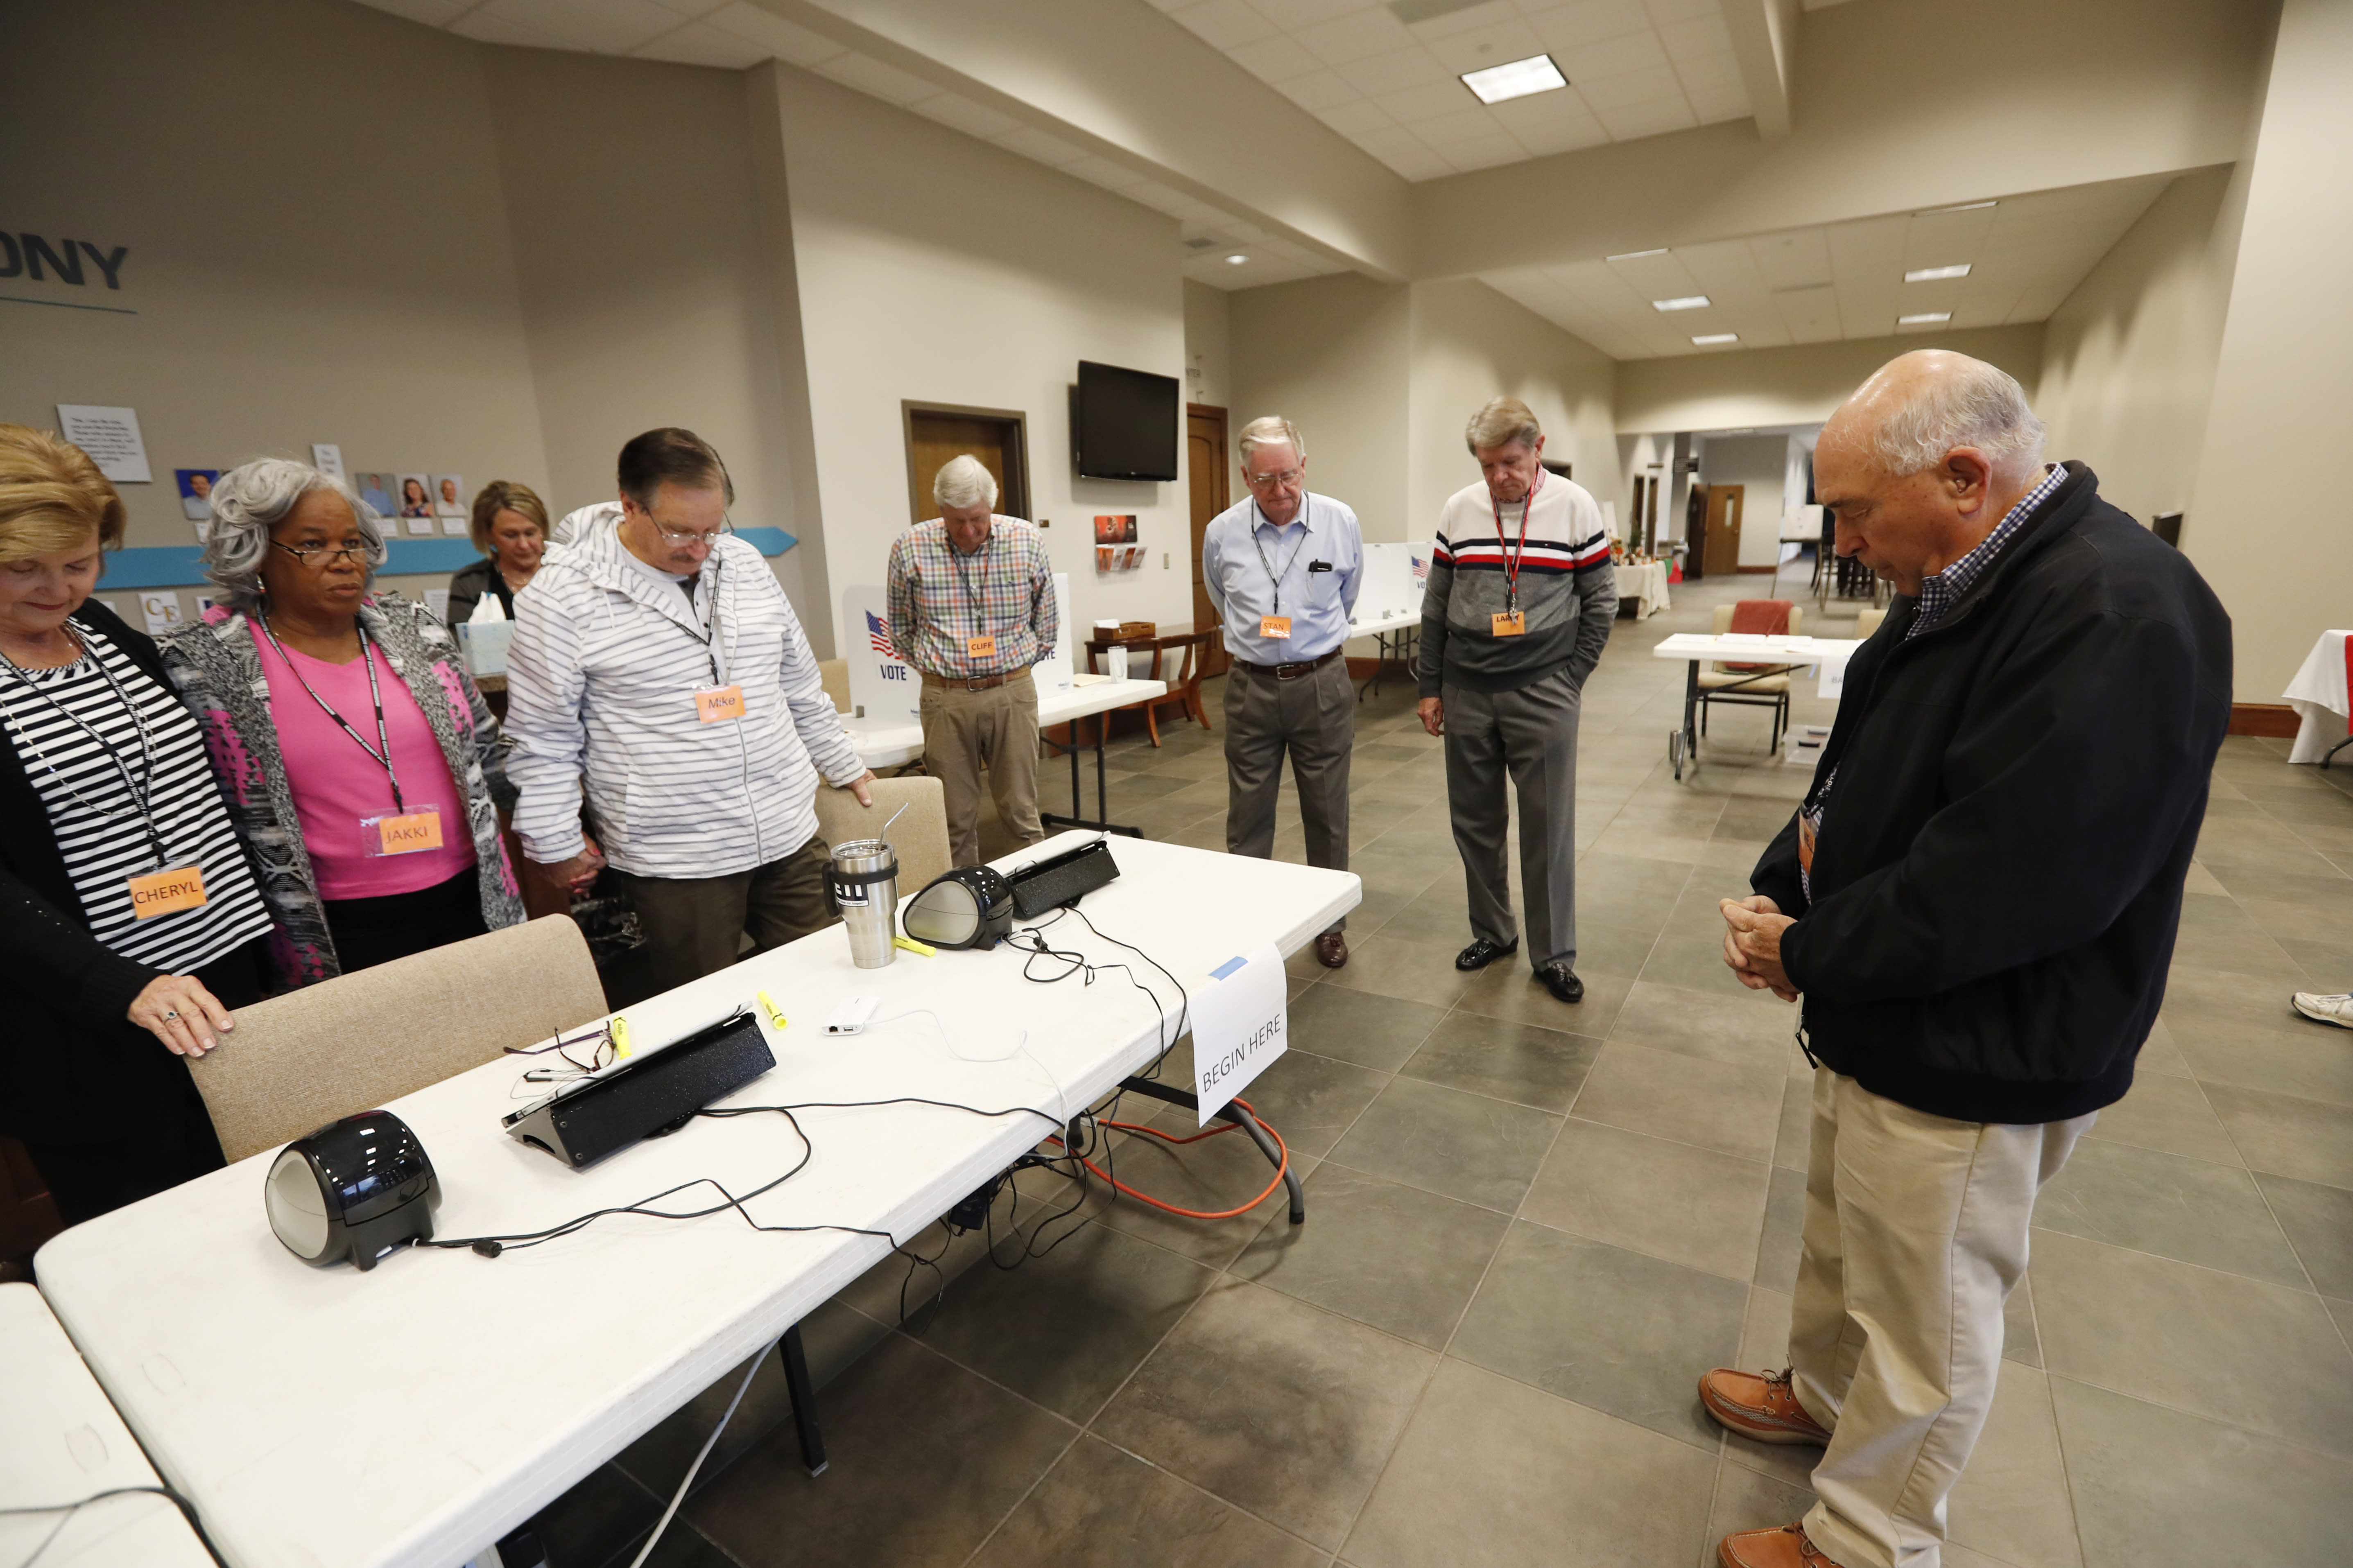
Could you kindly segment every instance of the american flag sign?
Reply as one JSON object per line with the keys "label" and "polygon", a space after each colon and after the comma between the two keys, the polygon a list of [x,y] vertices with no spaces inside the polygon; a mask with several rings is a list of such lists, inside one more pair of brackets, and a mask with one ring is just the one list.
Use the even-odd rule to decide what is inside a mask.
{"label": "american flag sign", "polygon": [[901,659],[902,656],[896,647],[887,621],[870,611],[864,614],[869,627],[871,646],[874,651],[892,659]]}
{"label": "american flag sign", "polygon": [[1410,558],[1412,575],[1417,582],[1427,583],[1430,568],[1429,558],[1413,554]]}

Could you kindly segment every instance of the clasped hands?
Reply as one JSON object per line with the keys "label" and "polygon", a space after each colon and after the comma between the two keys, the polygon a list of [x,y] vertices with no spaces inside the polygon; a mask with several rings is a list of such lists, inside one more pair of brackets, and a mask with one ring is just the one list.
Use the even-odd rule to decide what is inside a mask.
{"label": "clasped hands", "polygon": [[1760,894],[1742,900],[1719,900],[1719,908],[1728,926],[1724,943],[1725,961],[1742,984],[1750,989],[1769,989],[1780,1000],[1795,1001],[1799,994],[1781,962],[1780,944],[1782,933],[1796,921],[1780,913],[1774,900]]}

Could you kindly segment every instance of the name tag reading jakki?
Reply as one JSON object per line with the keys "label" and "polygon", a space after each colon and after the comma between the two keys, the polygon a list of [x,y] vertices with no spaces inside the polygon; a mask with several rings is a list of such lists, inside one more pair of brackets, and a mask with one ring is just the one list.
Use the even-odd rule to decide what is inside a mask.
{"label": "name tag reading jakki", "polygon": [[739,721],[745,713],[743,689],[739,683],[725,686],[700,689],[694,694],[698,720],[704,724]]}
{"label": "name tag reading jakki", "polygon": [[441,818],[438,806],[428,805],[398,813],[360,818],[363,853],[369,858],[380,858],[439,849],[444,844]]}
{"label": "name tag reading jakki", "polygon": [[1512,611],[1493,614],[1491,617],[1492,635],[1498,637],[1525,636],[1525,612]]}
{"label": "name tag reading jakki", "polygon": [[1288,640],[1292,635],[1292,618],[1287,616],[1269,616],[1261,617],[1261,634],[1264,638]]}
{"label": "name tag reading jakki", "polygon": [[189,866],[127,879],[135,918],[142,920],[184,910],[202,907],[208,902],[200,867]]}
{"label": "name tag reading jakki", "polygon": [[970,636],[965,639],[967,647],[967,658],[976,660],[994,659],[997,652],[996,640],[993,635]]}

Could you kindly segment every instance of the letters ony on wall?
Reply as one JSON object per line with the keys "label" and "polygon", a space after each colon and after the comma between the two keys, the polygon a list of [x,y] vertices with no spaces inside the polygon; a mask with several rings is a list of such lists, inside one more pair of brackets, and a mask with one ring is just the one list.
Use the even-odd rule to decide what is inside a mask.
{"label": "letters ony on wall", "polygon": [[[87,240],[69,237],[52,239],[33,232],[0,230],[0,280],[53,281],[79,288],[101,288],[109,291],[121,291],[122,269],[129,252],[128,246],[105,247]],[[69,300],[6,296],[19,303],[71,304]]]}

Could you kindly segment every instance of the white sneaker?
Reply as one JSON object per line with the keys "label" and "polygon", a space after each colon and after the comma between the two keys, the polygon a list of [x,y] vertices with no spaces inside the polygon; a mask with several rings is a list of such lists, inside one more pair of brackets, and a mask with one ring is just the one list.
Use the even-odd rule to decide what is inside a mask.
{"label": "white sneaker", "polygon": [[2353,994],[2326,994],[2296,992],[2293,997],[2294,1007],[2300,1015],[2316,1021],[2353,1029]]}

